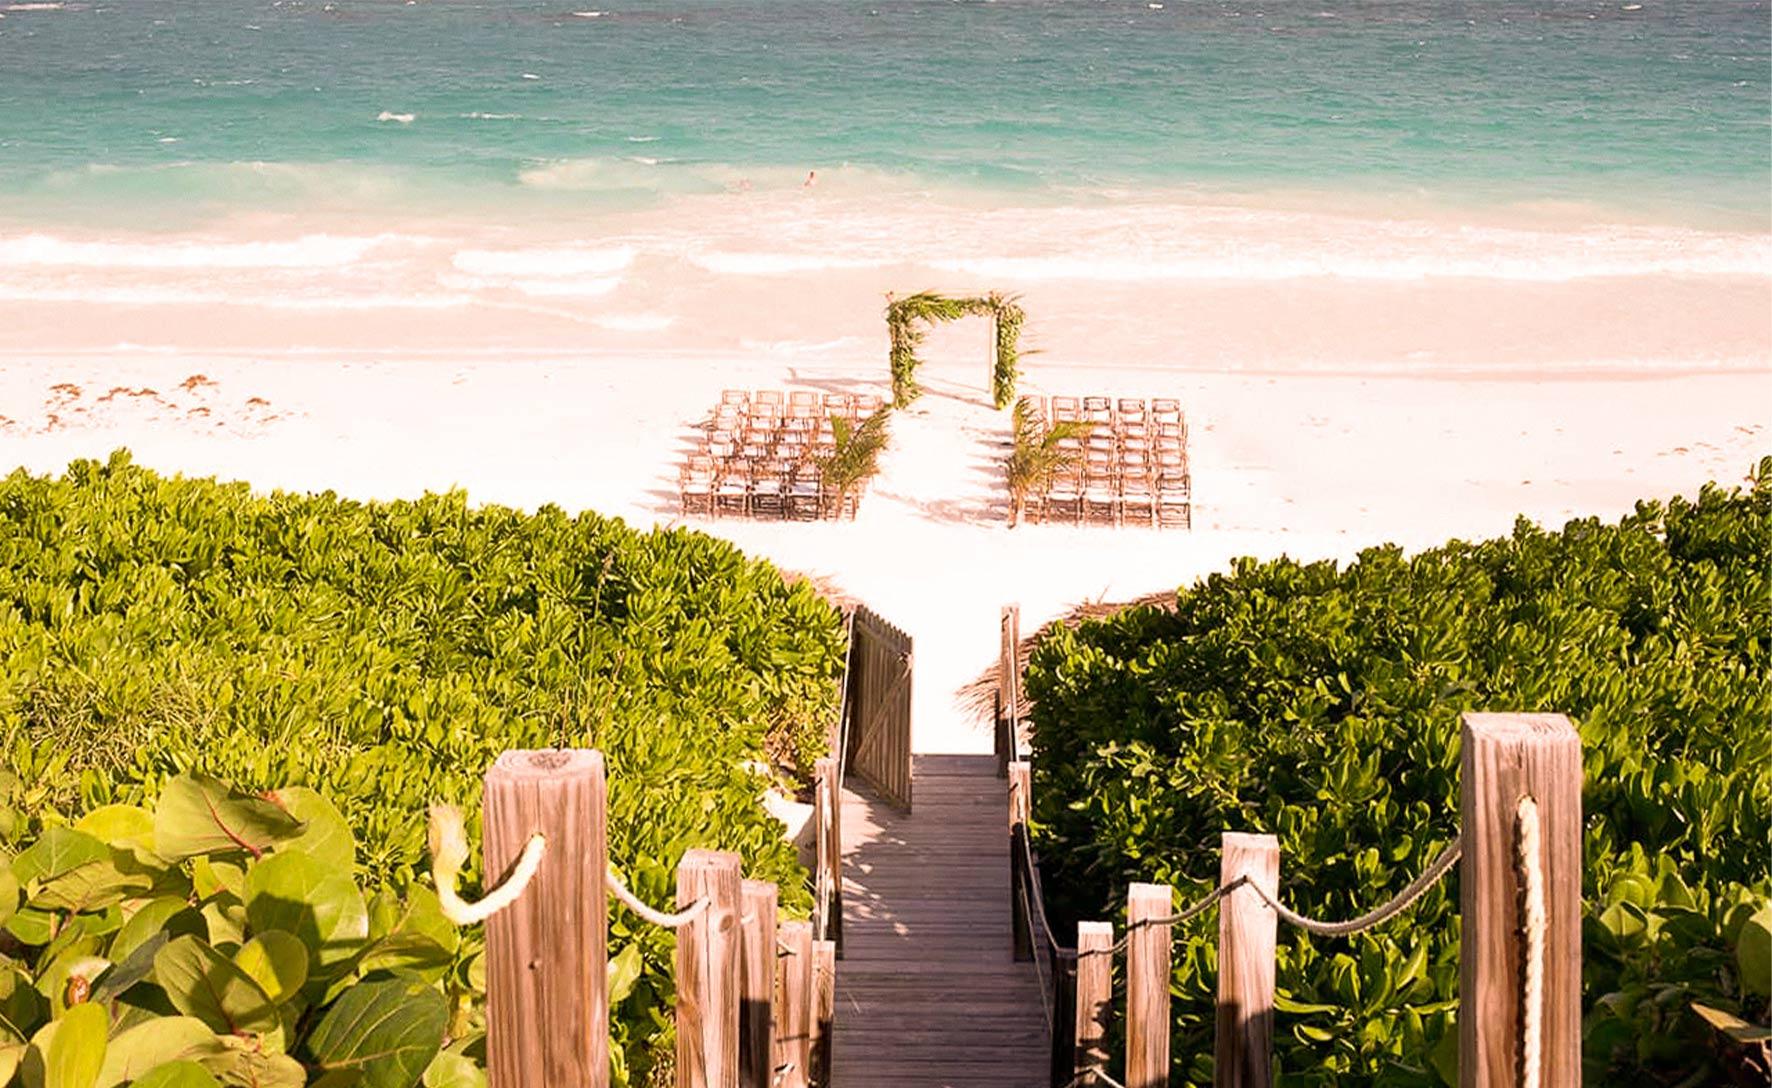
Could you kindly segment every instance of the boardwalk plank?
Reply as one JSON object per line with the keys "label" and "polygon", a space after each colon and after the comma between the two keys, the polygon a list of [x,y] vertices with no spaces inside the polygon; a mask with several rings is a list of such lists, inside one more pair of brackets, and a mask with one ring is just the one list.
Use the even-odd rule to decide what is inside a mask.
{"label": "boardwalk plank", "polygon": [[857,781],[843,791],[845,954],[837,973],[834,1073],[841,1088],[1043,1088],[1048,1084],[1049,1036],[1039,979],[1033,965],[1011,959],[1006,788],[992,756],[917,756],[915,808],[909,815],[892,810]]}

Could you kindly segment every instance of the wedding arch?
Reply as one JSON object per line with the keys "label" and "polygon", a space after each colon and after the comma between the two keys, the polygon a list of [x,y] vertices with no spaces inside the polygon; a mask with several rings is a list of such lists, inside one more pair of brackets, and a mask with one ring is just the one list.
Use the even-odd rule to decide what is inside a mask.
{"label": "wedding arch", "polygon": [[1014,398],[1020,352],[1018,344],[1025,314],[1014,298],[997,292],[971,297],[948,297],[925,291],[898,299],[889,293],[886,317],[891,338],[890,363],[894,407],[904,407],[922,394],[914,374],[921,362],[916,353],[926,335],[928,323],[953,321],[966,316],[990,316],[994,323],[992,377],[992,395],[996,408],[1006,408]]}

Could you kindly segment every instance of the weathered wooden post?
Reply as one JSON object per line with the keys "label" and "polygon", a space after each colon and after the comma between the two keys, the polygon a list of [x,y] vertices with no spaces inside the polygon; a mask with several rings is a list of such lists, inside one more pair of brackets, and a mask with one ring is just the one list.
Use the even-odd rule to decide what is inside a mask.
{"label": "weathered wooden post", "polygon": [[545,852],[531,884],[515,902],[486,921],[487,1007],[487,1068],[492,1088],[519,1088],[539,1084],[568,1084],[605,1088],[609,1081],[605,798],[605,767],[602,753],[592,750],[505,751],[486,774],[483,799],[484,870],[491,878],[508,870],[535,832],[546,836]]}
{"label": "weathered wooden post", "polygon": [[1580,927],[1582,758],[1578,733],[1563,714],[1466,713],[1463,718],[1462,747],[1460,1066],[1460,1088],[1554,1088],[1580,1084]]}
{"label": "weathered wooden post", "polygon": [[[1082,1077],[1086,1071],[1094,1069],[1108,1070],[1107,1039],[1112,1017],[1112,966],[1113,928],[1110,922],[1080,921],[1077,928],[1077,946],[1074,1039],[1072,1077]],[[1077,1082],[1085,1086],[1106,1083],[1092,1076]]]}
{"label": "weathered wooden post", "polygon": [[677,1083],[680,1088],[737,1088],[739,1081],[740,944],[742,860],[737,853],[692,848],[685,853],[677,869],[677,906],[683,911],[705,898],[709,905],[693,920],[678,929],[676,955]]}
{"label": "weathered wooden post", "polygon": [[841,765],[837,759],[827,757],[815,761],[815,807],[818,877],[823,889],[820,909],[826,920],[821,938],[834,941],[839,955],[842,947],[843,883],[841,832]]}
{"label": "weathered wooden post", "polygon": [[1074,958],[1060,955],[1051,942],[1043,942],[1038,954],[1047,956],[1053,989],[1053,1013],[1049,1059],[1049,1078],[1051,1086],[1065,1086],[1073,1083],[1075,1060],[1075,1035],[1069,1028],[1076,1023],[1078,961]]}
{"label": "weathered wooden post", "polygon": [[829,1088],[833,1083],[832,1059],[833,1055],[835,996],[836,948],[833,941],[821,940],[813,943],[813,1041],[811,1067],[812,1080],[822,1088]]}
{"label": "weathered wooden post", "polygon": [[809,1088],[811,1073],[811,1049],[813,1022],[814,977],[812,924],[803,920],[780,923],[778,934],[782,950],[777,973],[778,994],[776,1002],[779,1017],[773,1063],[781,1088]]}
{"label": "weathered wooden post", "polygon": [[1029,961],[1033,954],[1033,920],[1030,915],[1034,890],[1029,884],[1025,866],[1031,857],[1027,826],[1031,811],[1031,765],[1025,761],[1015,761],[1008,765],[1010,850],[1010,891],[1012,914],[1013,956],[1016,961]]}
{"label": "weathered wooden post", "polygon": [[742,886],[742,931],[741,958],[742,984],[739,1049],[740,1083],[744,1088],[772,1088],[775,1035],[775,1016],[773,1010],[776,989],[778,888],[774,883],[744,879]]}
{"label": "weathered wooden post", "polygon": [[1166,885],[1133,882],[1128,893],[1126,1088],[1164,1088],[1168,1083],[1170,1056],[1171,923],[1163,920],[1172,915],[1172,889]]}
{"label": "weathered wooden post", "polygon": [[1019,605],[1007,605],[1002,608],[1000,619],[1000,648],[996,693],[995,744],[999,777],[1007,776],[1009,763],[1017,758],[1017,734],[1019,715]]}
{"label": "weathered wooden post", "polygon": [[[1224,896],[1218,904],[1219,922],[1217,1008],[1214,1088],[1268,1088],[1272,1083],[1272,1052],[1277,916],[1252,887],[1244,886]],[[1279,843],[1274,835],[1226,832],[1221,836],[1221,887],[1244,877],[1278,901]]]}

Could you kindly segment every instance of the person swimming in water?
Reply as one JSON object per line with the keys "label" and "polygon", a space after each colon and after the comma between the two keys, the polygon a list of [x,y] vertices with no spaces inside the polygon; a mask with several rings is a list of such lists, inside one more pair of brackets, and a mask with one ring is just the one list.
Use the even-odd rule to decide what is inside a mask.
{"label": "person swimming in water", "polygon": [[817,180],[815,170],[809,170],[807,177],[803,183],[802,189],[810,189],[816,186]]}

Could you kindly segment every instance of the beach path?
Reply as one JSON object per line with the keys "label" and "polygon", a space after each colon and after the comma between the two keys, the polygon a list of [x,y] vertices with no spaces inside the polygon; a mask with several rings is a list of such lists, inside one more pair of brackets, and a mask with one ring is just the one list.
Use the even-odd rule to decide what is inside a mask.
{"label": "beach path", "polygon": [[843,959],[837,969],[833,1069],[844,1088],[1032,1088],[1048,1084],[1049,1036],[1038,965],[1012,959],[1007,782],[998,776],[993,755],[924,755],[914,757],[915,803],[910,814],[890,808],[855,777],[844,791],[842,818],[844,865]]}

